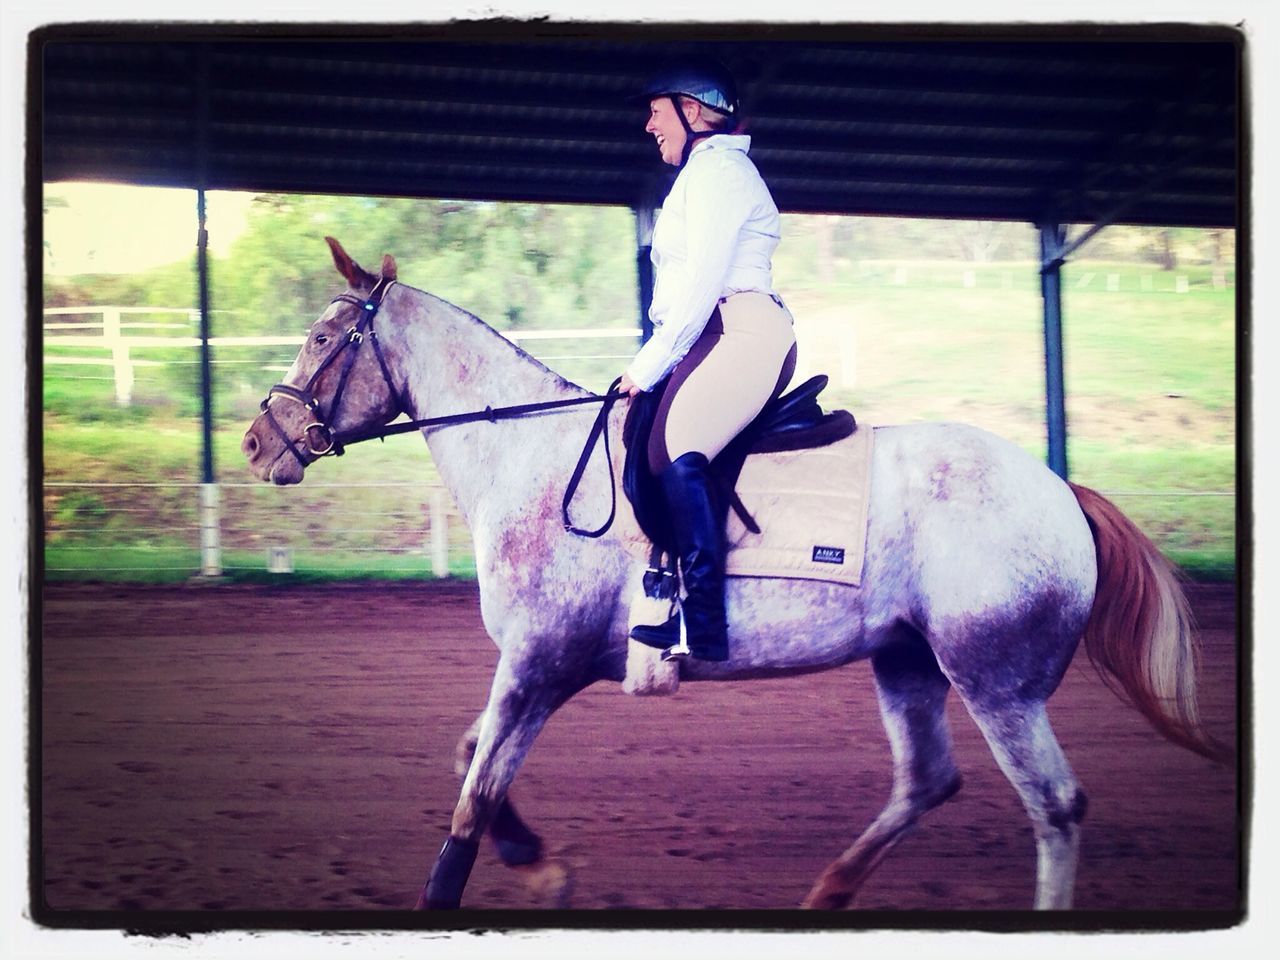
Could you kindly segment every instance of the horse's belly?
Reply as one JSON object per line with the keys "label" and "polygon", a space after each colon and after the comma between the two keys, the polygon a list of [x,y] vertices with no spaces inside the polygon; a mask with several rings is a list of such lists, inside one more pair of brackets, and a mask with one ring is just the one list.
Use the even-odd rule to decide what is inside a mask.
{"label": "horse's belly", "polygon": [[731,658],[729,670],[773,671],[812,670],[833,667],[867,655],[863,648],[862,592],[860,588],[822,582],[793,579],[733,578],[728,579],[726,592]]}

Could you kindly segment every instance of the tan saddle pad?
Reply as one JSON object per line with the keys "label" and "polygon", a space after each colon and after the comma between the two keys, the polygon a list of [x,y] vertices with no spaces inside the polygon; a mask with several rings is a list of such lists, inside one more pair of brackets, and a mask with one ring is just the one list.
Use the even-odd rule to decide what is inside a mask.
{"label": "tan saddle pad", "polygon": [[[761,529],[761,534],[751,534],[732,510],[728,515],[726,572],[729,576],[808,579],[858,586],[861,581],[866,541],[873,428],[863,424],[850,436],[822,448],[748,455],[737,483],[738,495]],[[634,520],[624,498],[619,505],[619,532],[629,549],[647,559],[651,545]]]}

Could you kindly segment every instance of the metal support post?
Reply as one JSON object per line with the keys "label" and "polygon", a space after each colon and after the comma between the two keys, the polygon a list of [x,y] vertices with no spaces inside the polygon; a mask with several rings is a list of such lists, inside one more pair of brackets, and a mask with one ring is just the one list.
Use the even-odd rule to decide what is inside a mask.
{"label": "metal support post", "polygon": [[649,313],[653,292],[653,268],[651,258],[653,232],[655,220],[654,209],[649,203],[642,203],[633,209],[636,221],[637,253],[636,257],[639,297],[641,340],[647,342],[653,331]]}
{"label": "metal support post", "polygon": [[1041,287],[1044,304],[1044,328],[1046,381],[1047,462],[1051,470],[1065,480],[1068,476],[1066,441],[1066,423],[1061,301],[1061,279],[1062,251],[1065,245],[1065,230],[1062,225],[1054,223],[1038,224],[1041,241]]}
{"label": "metal support post", "polygon": [[202,460],[200,497],[201,576],[221,576],[219,491],[215,481],[213,459],[212,381],[211,366],[207,212],[205,186],[208,179],[208,150],[207,135],[209,112],[209,55],[207,47],[201,47],[198,54],[197,85],[200,120],[197,148],[197,264],[200,323],[200,356],[202,411]]}
{"label": "metal support post", "polygon": [[208,264],[207,259],[208,237],[206,226],[206,203],[205,192],[202,187],[197,194],[198,218],[198,278],[200,313],[200,353],[202,416],[202,483],[214,483],[212,443],[212,389],[209,304]]}

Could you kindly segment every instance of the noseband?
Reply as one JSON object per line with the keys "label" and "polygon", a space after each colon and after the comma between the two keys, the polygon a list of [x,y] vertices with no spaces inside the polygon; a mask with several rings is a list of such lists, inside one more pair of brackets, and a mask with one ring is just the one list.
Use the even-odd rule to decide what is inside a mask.
{"label": "noseband", "polygon": [[[300,439],[315,458],[341,455],[345,449],[337,437],[334,426],[342,396],[362,345],[367,339],[371,344],[398,415],[405,407],[399,392],[395,387],[373,324],[386,293],[397,281],[380,279],[366,298],[362,300],[347,294],[339,294],[330,303],[346,302],[360,307],[360,317],[346,332],[345,337],[323,361],[301,389],[282,383],[272,386],[260,406],[268,422],[287,448],[304,468],[309,463],[272,413],[270,406],[273,397],[282,397],[302,404],[313,419],[306,426]],[[321,376],[344,354],[337,384],[326,414],[319,400],[312,391]],[[312,431],[318,432],[320,439],[319,449],[311,440]]]}

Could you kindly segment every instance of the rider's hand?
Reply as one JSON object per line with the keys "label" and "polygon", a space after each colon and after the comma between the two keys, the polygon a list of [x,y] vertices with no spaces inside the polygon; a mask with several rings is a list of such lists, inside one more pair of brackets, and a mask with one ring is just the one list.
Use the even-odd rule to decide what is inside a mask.
{"label": "rider's hand", "polygon": [[621,382],[617,388],[617,392],[625,394],[631,399],[643,391],[631,379],[628,374],[624,373],[621,378]]}

